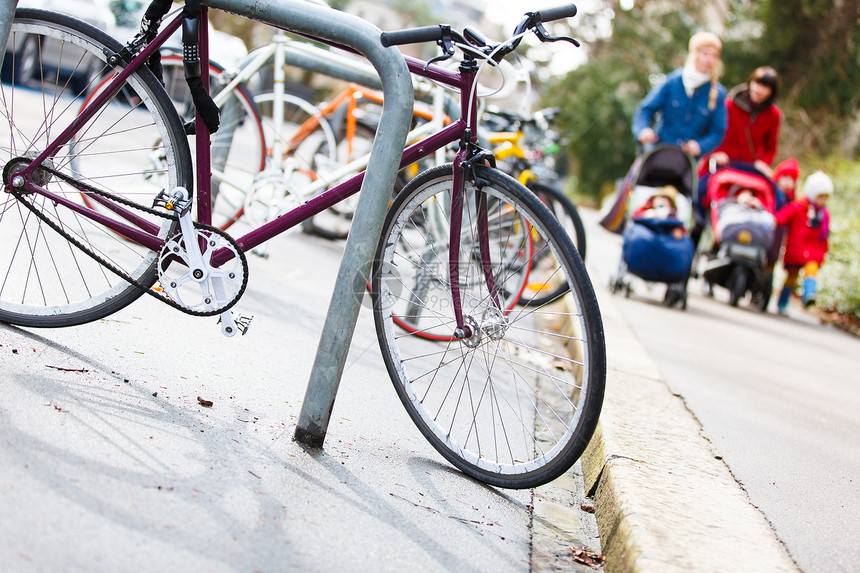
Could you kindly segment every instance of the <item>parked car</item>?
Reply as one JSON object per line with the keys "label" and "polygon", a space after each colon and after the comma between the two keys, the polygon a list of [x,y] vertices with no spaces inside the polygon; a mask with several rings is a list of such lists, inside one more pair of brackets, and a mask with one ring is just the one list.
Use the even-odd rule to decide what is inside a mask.
{"label": "parked car", "polygon": [[[50,45],[54,42],[40,43],[36,38],[26,35],[10,35],[5,52],[1,79],[6,82],[12,81],[13,65],[15,82],[24,85],[60,79],[64,82],[68,79],[71,88],[77,93],[85,91],[102,65],[92,60],[79,62],[82,53],[68,46]],[[122,43],[127,43],[139,30],[140,22],[149,2],[142,0],[19,0],[18,6],[22,8],[33,8],[58,12],[72,16],[108,33]],[[231,65],[247,54],[247,49],[240,38],[214,30],[210,25],[210,40],[211,58],[226,66]],[[181,49],[181,37],[178,31],[164,46]]]}

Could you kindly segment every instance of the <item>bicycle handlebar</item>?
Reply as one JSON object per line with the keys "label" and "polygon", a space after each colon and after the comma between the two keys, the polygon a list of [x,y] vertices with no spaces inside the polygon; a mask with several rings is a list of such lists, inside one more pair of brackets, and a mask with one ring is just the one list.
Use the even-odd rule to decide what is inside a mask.
{"label": "bicycle handlebar", "polygon": [[541,22],[548,22],[565,18],[573,18],[577,13],[577,7],[573,4],[544,9],[535,12]]}
{"label": "bicycle handlebar", "polygon": [[[456,41],[471,45],[478,48],[484,48],[489,44],[484,38],[474,30],[467,28],[462,35],[446,25],[438,25],[405,29],[391,32],[382,32],[380,36],[381,44],[385,47],[442,40],[449,33]],[[524,18],[517,26],[514,33],[515,37],[532,28],[540,28],[541,23],[572,17],[577,14],[577,7],[573,4],[565,5],[526,13]],[[508,46],[502,49],[501,58],[515,49],[519,43],[519,37]],[[537,34],[543,40],[548,37],[544,35]]]}
{"label": "bicycle handlebar", "polygon": [[437,41],[442,38],[443,30],[442,26],[436,25],[413,28],[390,32],[382,32],[380,36],[380,40],[383,47]]}

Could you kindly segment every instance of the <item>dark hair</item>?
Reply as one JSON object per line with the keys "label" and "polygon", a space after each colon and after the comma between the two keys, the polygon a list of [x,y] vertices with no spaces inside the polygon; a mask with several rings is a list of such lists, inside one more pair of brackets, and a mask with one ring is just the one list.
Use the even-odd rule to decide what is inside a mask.
{"label": "dark hair", "polygon": [[748,84],[754,81],[771,88],[771,95],[764,103],[768,105],[773,103],[778,94],[780,81],[777,71],[771,67],[767,66],[762,66],[755,69],[750,75],[748,79]]}

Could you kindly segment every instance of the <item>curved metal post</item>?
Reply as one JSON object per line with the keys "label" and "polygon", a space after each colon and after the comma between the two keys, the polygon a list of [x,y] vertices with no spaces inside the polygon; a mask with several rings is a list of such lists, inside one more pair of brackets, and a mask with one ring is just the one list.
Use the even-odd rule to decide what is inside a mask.
{"label": "curved metal post", "polygon": [[365,284],[381,230],[409,127],[413,106],[413,93],[410,73],[400,52],[395,48],[383,48],[379,40],[380,29],[358,17],[307,2],[291,0],[203,0],[206,6],[235,13],[281,28],[317,36],[355,49],[369,60],[380,75],[384,96],[384,106],[358,203],[315,359],[295,434],[297,441],[316,448],[322,446],[360,308],[361,294],[355,292],[354,284]]}
{"label": "curved metal post", "polygon": [[[17,4],[17,0],[0,0],[0,45],[5,47],[8,39]],[[2,68],[3,59],[0,57],[0,68]]]}

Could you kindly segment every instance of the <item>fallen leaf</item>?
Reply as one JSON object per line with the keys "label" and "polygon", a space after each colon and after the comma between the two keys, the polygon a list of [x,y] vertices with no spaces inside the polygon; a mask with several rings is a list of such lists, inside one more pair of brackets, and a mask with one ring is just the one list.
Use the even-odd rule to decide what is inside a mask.
{"label": "fallen leaf", "polygon": [[571,548],[571,550],[574,562],[590,566],[591,567],[601,567],[604,565],[605,557],[604,555],[589,551],[585,549],[577,548]]}

